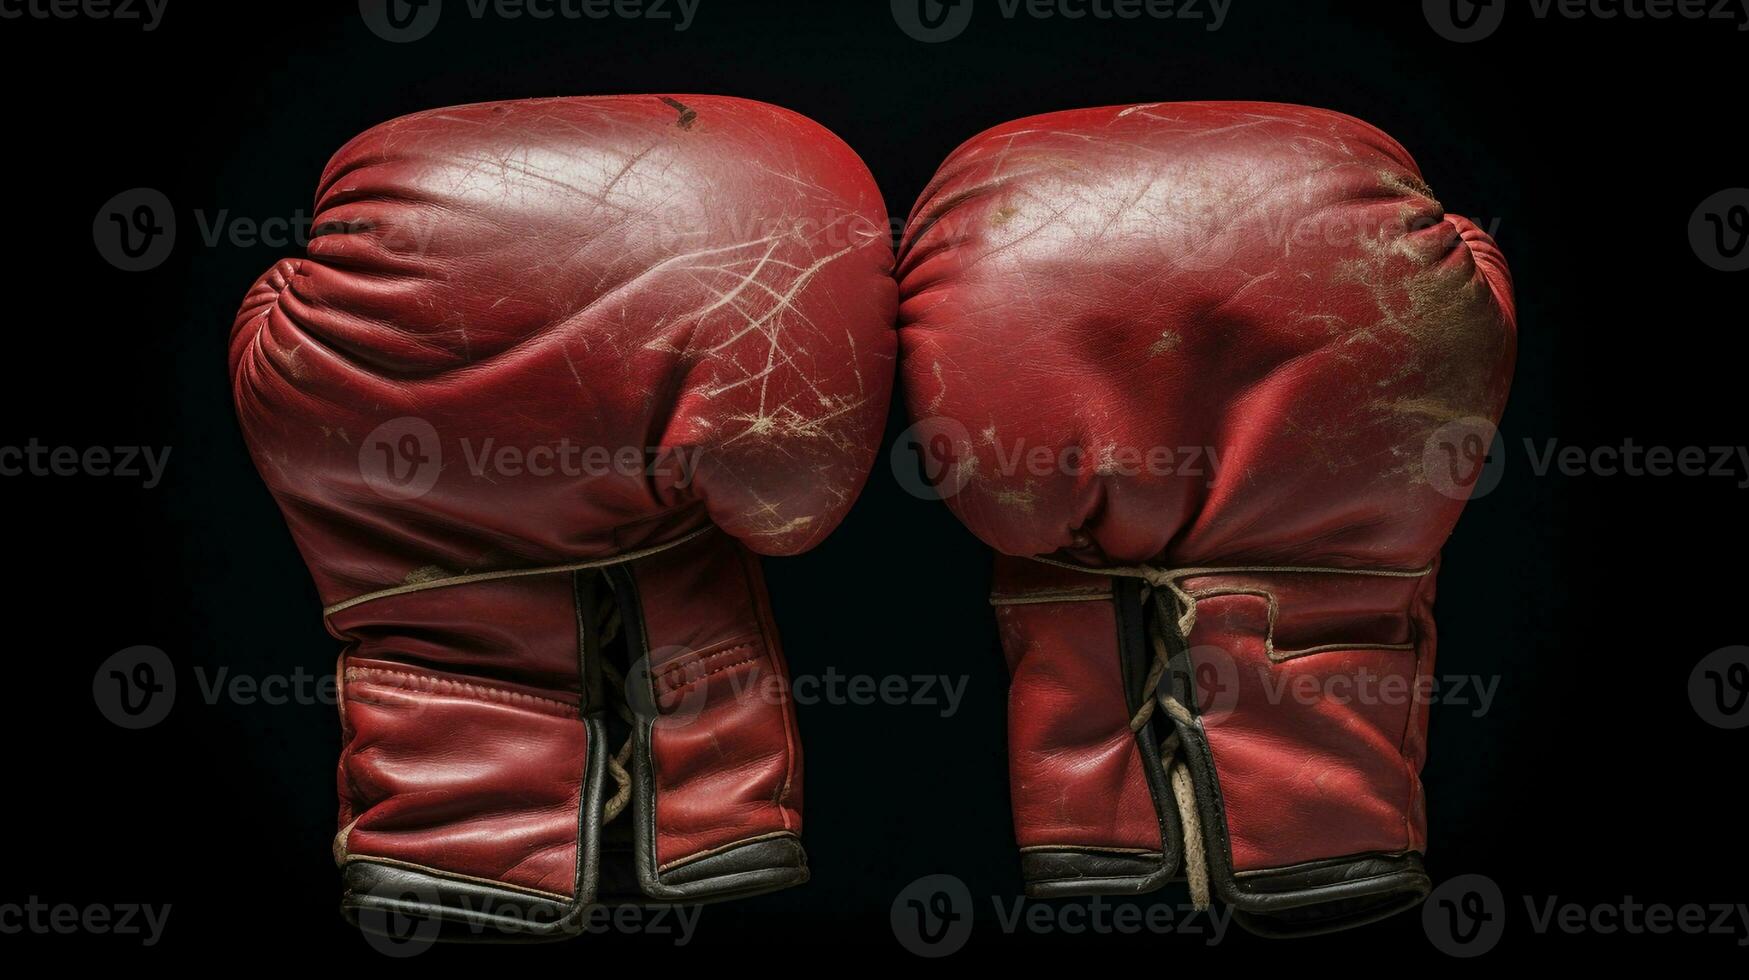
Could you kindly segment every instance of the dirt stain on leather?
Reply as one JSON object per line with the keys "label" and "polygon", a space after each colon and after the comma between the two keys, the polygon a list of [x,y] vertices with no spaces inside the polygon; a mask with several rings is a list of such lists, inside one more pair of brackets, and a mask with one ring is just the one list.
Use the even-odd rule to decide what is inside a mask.
{"label": "dirt stain on leather", "polygon": [[454,573],[441,567],[433,565],[428,565],[413,569],[402,579],[402,585],[419,585],[454,577]]}
{"label": "dirt stain on leather", "polygon": [[660,97],[660,101],[677,111],[678,115],[676,125],[683,130],[690,130],[697,118],[696,111],[675,99],[668,97]]}

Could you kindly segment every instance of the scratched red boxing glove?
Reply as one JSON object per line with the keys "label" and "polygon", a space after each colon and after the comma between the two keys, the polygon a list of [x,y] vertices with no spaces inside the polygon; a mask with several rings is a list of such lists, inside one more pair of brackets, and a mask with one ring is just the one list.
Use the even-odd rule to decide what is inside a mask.
{"label": "scratched red boxing glove", "polygon": [[247,294],[228,351],[236,411],[251,452],[313,574],[340,651],[342,741],[336,857],[344,872],[344,912],[369,930],[402,913],[443,937],[575,934],[591,903],[706,901],[754,894],[807,881],[801,826],[801,756],[782,657],[756,555],[794,555],[831,533],[860,491],[878,443],[890,394],[896,298],[884,205],[859,157],[819,125],[780,108],[727,98],[650,96],[513,101],[423,112],[378,126],[344,146],[323,173],[309,258],[281,260]]}
{"label": "scratched red boxing glove", "polygon": [[1054,113],[996,127],[961,146],[940,169],[912,213],[900,252],[901,382],[953,511],[998,553],[993,600],[1011,676],[1009,728],[1012,804],[1029,892],[1041,896],[1151,891],[1182,872],[1200,904],[1212,888],[1253,930],[1287,935],[1367,922],[1418,902],[1428,889],[1421,783],[1427,710],[1415,692],[1434,669],[1433,592],[1439,553],[1466,500],[1476,454],[1503,410],[1516,348],[1511,280],[1495,243],[1471,222],[1442,211],[1406,151],[1379,130],[1335,112],[1268,104],[1159,104]]}

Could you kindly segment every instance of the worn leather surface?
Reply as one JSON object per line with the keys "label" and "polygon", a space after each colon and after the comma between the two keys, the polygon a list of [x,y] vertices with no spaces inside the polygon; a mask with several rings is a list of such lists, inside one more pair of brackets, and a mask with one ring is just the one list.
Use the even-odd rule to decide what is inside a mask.
{"label": "worn leather surface", "polygon": [[[1141,775],[1140,748],[1128,725],[1138,706],[1128,697],[1117,650],[1118,627],[1111,580],[998,554],[992,584],[1001,643],[1011,674],[1008,729],[1011,787],[1018,842],[1023,850],[1091,847],[1117,854],[1160,854],[1163,843],[1154,801]],[[1001,604],[1004,598],[1041,599],[1058,596],[1060,601]]]}
{"label": "worn leather surface", "polygon": [[801,748],[793,717],[786,711],[773,713],[772,705],[787,705],[787,675],[757,559],[744,550],[689,545],[633,565],[648,633],[650,679],[656,711],[650,725],[658,868],[668,869],[735,843],[783,833],[798,834],[801,827]]}
{"label": "worn leather surface", "polygon": [[[787,695],[747,681],[783,677],[783,661],[755,555],[794,555],[830,534],[860,490],[875,455],[891,389],[896,295],[884,204],[856,154],[817,124],[777,107],[717,96],[647,96],[512,101],[423,112],[374,127],[339,150],[321,177],[310,255],[277,262],[247,294],[230,339],[229,363],[237,414],[251,451],[329,607],[406,585],[615,559],[708,533],[630,564],[615,587],[622,617],[639,620],[656,719],[640,760],[652,780],[633,805],[651,825],[652,873],[800,828],[800,749]],[[593,831],[580,807],[591,756],[618,746],[589,746],[583,706],[582,618],[570,574],[475,580],[375,599],[334,612],[328,624],[341,641],[343,741],[339,773],[342,860],[402,862],[418,871],[581,901],[580,843]],[[495,453],[571,447],[630,453],[633,465],[501,466]],[[429,485],[415,478],[384,488],[382,456]]]}
{"label": "worn leather surface", "polygon": [[[1469,220],[1444,212],[1405,150],[1374,127],[1334,112],[1264,103],[1145,104],[1055,113],[1001,125],[966,142],[943,164],[912,212],[901,249],[901,377],[911,415],[948,443],[948,506],[1000,554],[1048,557],[1094,569],[1136,565],[1217,570],[1183,581],[1198,614],[1189,641],[1216,780],[1197,787],[1224,800],[1233,871],[1241,875],[1352,855],[1419,851],[1426,840],[1419,776],[1425,749],[1425,703],[1336,696],[1363,673],[1411,684],[1434,669],[1433,565],[1466,500],[1429,469],[1449,423],[1500,418],[1512,372],[1516,333],[1510,277],[1496,244]],[[997,607],[1013,681],[1010,703],[1011,772],[1019,843],[1119,852],[1160,846],[1121,703],[1110,603],[1066,594],[1100,579],[998,561],[996,590],[1048,600]],[[1389,577],[1223,570],[1303,567],[1428,574]],[[1137,464],[1162,448],[1194,473]],[[1039,448],[1079,465],[1030,466],[1025,454]]]}

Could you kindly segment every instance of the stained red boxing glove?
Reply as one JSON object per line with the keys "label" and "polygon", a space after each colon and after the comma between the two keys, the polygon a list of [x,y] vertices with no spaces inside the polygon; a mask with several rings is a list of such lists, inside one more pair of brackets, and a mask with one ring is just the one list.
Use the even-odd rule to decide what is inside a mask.
{"label": "stained red boxing glove", "polygon": [[231,335],[229,363],[238,418],[252,454],[316,580],[330,631],[341,640],[340,862],[348,916],[371,930],[402,912],[448,936],[575,933],[592,903],[702,901],[756,894],[807,880],[801,830],[801,756],[781,651],[756,556],[801,553],[832,531],[862,488],[880,437],[891,388],[896,294],[884,206],[866,167],[848,147],[813,122],[772,106],[726,98],[641,96],[504,102],[418,113],[374,128],[342,148],[323,173],[309,258],[280,261],[248,294]]}
{"label": "stained red boxing glove", "polygon": [[1516,344],[1510,277],[1493,241],[1469,221],[1442,211],[1407,152],[1377,129],[1332,111],[1237,103],[1141,105],[1056,113],[1001,125],[963,144],[944,164],[913,210],[901,249],[901,380],[954,511],[998,556],[993,599],[1011,675],[1009,726],[1013,807],[1028,890],[1039,896],[1151,891],[1181,872],[1202,904],[1211,889],[1262,933],[1308,933],[1363,923],[1416,903],[1423,896],[1425,684],[1433,669],[1435,568],[1506,399]]}

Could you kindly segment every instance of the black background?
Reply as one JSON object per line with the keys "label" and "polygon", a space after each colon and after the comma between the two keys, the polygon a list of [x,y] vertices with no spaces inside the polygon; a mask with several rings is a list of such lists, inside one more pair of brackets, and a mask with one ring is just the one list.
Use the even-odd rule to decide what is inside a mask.
{"label": "black background", "polygon": [[[1234,0],[1227,22],[1003,19],[986,0],[962,36],[926,45],[901,33],[885,0],[771,4],[702,0],[696,21],[472,19],[456,0],[429,38],[392,45],[368,31],[356,5],[171,2],[162,26],[35,18],[0,20],[0,74],[7,87],[3,274],[12,308],[0,444],[173,447],[165,481],[5,476],[11,636],[0,902],[171,904],[169,926],[157,947],[110,936],[4,936],[0,942],[247,969],[263,958],[372,967],[378,956],[337,916],[338,879],[330,859],[338,730],[332,706],[206,704],[195,673],[329,673],[335,653],[311,582],[243,447],[230,407],[223,348],[237,300],[284,248],[203,242],[199,219],[306,216],[323,162],[352,135],[406,111],[503,98],[614,93],[719,93],[778,103],[821,121],[859,151],[902,216],[945,154],[989,125],[1053,109],[1144,101],[1253,98],[1337,108],[1379,125],[1410,149],[1447,206],[1495,229],[1518,281],[1521,358],[1505,422],[1505,481],[1468,510],[1446,552],[1440,597],[1442,671],[1499,679],[1493,711],[1436,706],[1427,774],[1434,879],[1485,873],[1507,896],[1505,940],[1490,960],[1518,952],[1733,951],[1739,937],[1534,933],[1524,901],[1730,903],[1747,897],[1738,803],[1745,735],[1703,723],[1686,694],[1690,670],[1710,651],[1741,642],[1741,478],[1538,475],[1523,447],[1742,444],[1742,275],[1710,270],[1689,246],[1688,218],[1708,195],[1742,184],[1744,34],[1732,22],[1533,18],[1515,4],[1498,33],[1474,45],[1445,41],[1415,3]],[[811,885],[706,910],[693,944],[676,951],[662,937],[599,935],[533,949],[443,947],[420,958],[617,970],[732,957],[745,969],[831,964],[831,946],[905,958],[888,921],[894,895],[924,874],[956,874],[977,898],[978,925],[960,957],[1050,949],[1118,970],[1117,949],[1149,969],[1351,954],[1382,965],[1441,959],[1414,913],[1354,933],[1282,944],[1234,934],[1213,951],[1191,936],[1004,935],[990,907],[1019,893],[1004,769],[1003,672],[986,596],[988,555],[940,504],[911,497],[894,482],[884,449],[868,488],[839,533],[811,555],[765,563],[792,671],[969,677],[965,704],[950,718],[927,706],[802,706]],[[139,733],[111,726],[92,703],[93,671],[117,649],[158,646],[178,665],[178,702],[168,721]],[[137,186],[161,189],[174,205],[180,233],[169,261],[146,273],[119,272],[94,247],[92,219],[113,195]]]}

